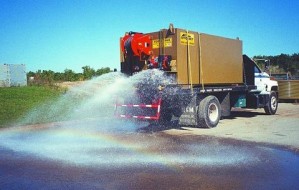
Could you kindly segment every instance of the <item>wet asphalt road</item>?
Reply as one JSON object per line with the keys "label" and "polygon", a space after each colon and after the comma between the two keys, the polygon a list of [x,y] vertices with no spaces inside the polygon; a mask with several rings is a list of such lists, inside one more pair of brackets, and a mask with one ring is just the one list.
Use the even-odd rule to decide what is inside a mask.
{"label": "wet asphalt road", "polygon": [[[24,127],[0,130],[0,189],[299,189],[299,154],[284,147],[276,147],[269,145],[201,136],[185,135],[175,136],[166,134],[162,131],[156,132],[145,131],[128,123],[123,130],[119,130],[120,123],[115,123],[112,127],[105,124],[105,122],[94,124],[94,121],[63,124],[56,124],[44,127]],[[99,128],[99,124],[106,127]]]}

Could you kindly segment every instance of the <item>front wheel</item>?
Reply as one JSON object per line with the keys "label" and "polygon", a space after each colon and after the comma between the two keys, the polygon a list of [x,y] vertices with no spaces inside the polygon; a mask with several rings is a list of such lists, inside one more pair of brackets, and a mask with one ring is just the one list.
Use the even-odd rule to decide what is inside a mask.
{"label": "front wheel", "polygon": [[208,96],[201,100],[198,107],[198,127],[200,127],[211,128],[216,127],[219,122],[221,115],[221,106],[218,99],[214,96]]}
{"label": "front wheel", "polygon": [[278,102],[277,93],[274,91],[272,91],[269,96],[269,100],[265,106],[264,109],[266,113],[266,114],[270,115],[274,115],[276,113],[278,106]]}

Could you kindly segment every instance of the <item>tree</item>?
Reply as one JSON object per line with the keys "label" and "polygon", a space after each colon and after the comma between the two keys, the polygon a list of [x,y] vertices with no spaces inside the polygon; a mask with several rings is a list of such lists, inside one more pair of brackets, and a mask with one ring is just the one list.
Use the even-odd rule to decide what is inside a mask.
{"label": "tree", "polygon": [[295,53],[291,55],[286,54],[282,54],[275,56],[261,56],[261,55],[252,57],[255,59],[269,59],[271,64],[271,67],[275,66],[280,70],[284,72],[291,72],[292,75],[298,75],[299,71],[299,54],[297,53]]}
{"label": "tree", "polygon": [[70,69],[65,69],[64,72],[64,81],[75,81],[75,72]]}
{"label": "tree", "polygon": [[109,67],[106,67],[99,69],[96,71],[96,75],[99,76],[104,74],[107,73],[111,72],[111,71]]}
{"label": "tree", "polygon": [[55,71],[54,77],[54,81],[58,82],[59,81],[63,81],[64,79],[64,73],[56,72]]}
{"label": "tree", "polygon": [[95,76],[95,70],[92,68],[88,66],[84,66],[83,68],[82,66],[83,71],[83,75],[85,80],[89,80],[90,79],[94,76]]}
{"label": "tree", "polygon": [[43,70],[41,74],[42,83],[45,84],[53,84],[54,80],[54,73],[55,75],[54,71],[48,70]]}

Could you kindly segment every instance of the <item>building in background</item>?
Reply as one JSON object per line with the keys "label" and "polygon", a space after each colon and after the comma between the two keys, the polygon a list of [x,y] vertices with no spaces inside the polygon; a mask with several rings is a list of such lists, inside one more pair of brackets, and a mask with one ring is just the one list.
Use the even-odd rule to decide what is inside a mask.
{"label": "building in background", "polygon": [[0,64],[0,87],[4,87],[21,86],[27,86],[27,79],[26,72],[26,68],[24,64]]}

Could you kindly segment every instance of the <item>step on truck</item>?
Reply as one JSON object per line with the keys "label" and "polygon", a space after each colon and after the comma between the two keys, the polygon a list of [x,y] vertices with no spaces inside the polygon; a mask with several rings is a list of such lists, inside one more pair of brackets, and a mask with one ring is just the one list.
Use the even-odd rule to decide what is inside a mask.
{"label": "step on truck", "polygon": [[252,59],[242,53],[242,41],[238,38],[232,39],[176,28],[175,29],[171,23],[169,28],[150,33],[128,32],[120,39],[120,48],[121,72],[129,76],[152,69],[162,71],[166,78],[170,78],[172,82],[164,83],[163,80],[159,81],[151,82],[151,75],[147,75],[147,79],[139,81],[135,88],[135,98],[126,98],[115,103],[115,116],[123,118],[147,120],[161,124],[169,122],[176,117],[180,126],[192,126],[210,128],[216,127],[221,118],[229,116],[233,107],[254,109],[263,108],[266,114],[272,115],[276,113],[278,106],[278,83],[270,78],[268,74],[262,71]]}

